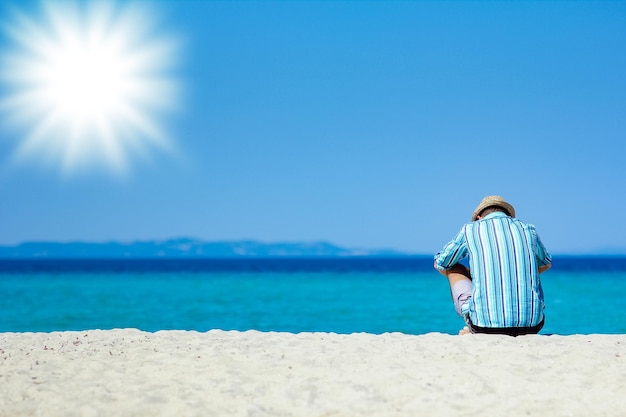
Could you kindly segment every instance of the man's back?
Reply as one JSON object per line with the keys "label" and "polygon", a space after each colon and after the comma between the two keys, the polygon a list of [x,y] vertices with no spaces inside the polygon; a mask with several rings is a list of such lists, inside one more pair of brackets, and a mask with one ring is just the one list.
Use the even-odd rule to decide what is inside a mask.
{"label": "man's back", "polygon": [[472,297],[464,308],[473,324],[482,327],[528,327],[538,325],[543,318],[543,293],[539,277],[538,260],[542,260],[542,264],[547,262],[547,254],[537,235],[534,226],[525,224],[500,212],[494,212],[477,221],[466,224],[463,228],[474,289]]}

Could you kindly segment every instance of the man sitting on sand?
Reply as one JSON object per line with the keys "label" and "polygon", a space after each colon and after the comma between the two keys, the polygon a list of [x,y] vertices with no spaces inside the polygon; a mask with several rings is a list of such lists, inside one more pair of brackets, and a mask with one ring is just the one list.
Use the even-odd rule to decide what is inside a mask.
{"label": "man sitting on sand", "polygon": [[[499,196],[486,196],[472,214],[472,221],[464,225],[456,237],[435,255],[435,268],[448,278],[456,311],[464,318],[467,325],[459,334],[478,333],[506,334],[513,336],[538,333],[544,325],[544,298],[539,275],[551,267],[551,257],[543,245],[533,225],[523,223],[515,218],[515,208]],[[469,256],[469,269],[458,262]]]}

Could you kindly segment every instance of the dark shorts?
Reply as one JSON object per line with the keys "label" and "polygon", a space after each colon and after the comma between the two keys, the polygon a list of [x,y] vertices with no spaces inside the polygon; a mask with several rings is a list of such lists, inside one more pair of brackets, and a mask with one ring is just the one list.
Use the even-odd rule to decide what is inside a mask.
{"label": "dark shorts", "polygon": [[530,327],[519,327],[497,328],[490,328],[477,326],[471,323],[471,321],[468,316],[465,316],[465,320],[468,327],[471,333],[492,334],[499,334],[513,336],[517,336],[531,334],[537,334],[542,328],[545,321],[545,317],[538,325]]}

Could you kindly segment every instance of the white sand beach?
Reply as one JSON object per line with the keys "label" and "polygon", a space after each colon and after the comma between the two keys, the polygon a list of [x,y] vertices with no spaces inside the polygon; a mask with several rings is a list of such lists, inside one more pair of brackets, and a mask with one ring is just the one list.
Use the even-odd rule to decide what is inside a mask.
{"label": "white sand beach", "polygon": [[415,336],[394,333],[381,335],[361,334],[229,332],[216,330],[205,333],[182,331],[143,332],[133,329],[46,333],[0,333],[0,416],[399,416],[625,416],[623,397],[626,390],[626,335],[525,336],[516,338],[484,335],[452,336],[437,333]]}

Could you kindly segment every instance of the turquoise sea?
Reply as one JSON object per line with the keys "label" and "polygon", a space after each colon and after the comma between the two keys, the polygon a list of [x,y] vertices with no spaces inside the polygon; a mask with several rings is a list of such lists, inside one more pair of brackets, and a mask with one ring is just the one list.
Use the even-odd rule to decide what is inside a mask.
{"label": "turquoise sea", "polygon": [[[136,328],[147,331],[174,329],[205,331],[212,329],[301,332],[370,333],[398,332],[420,334],[431,332],[455,333],[464,325],[453,309],[446,279],[433,270],[431,257],[410,258],[267,259],[37,260],[0,260],[0,332],[21,332],[127,328]],[[608,333],[626,333],[626,305],[623,287],[626,282],[626,257],[603,258],[591,257],[563,257],[554,259],[554,268],[542,275],[546,304],[546,324],[541,334]]]}

